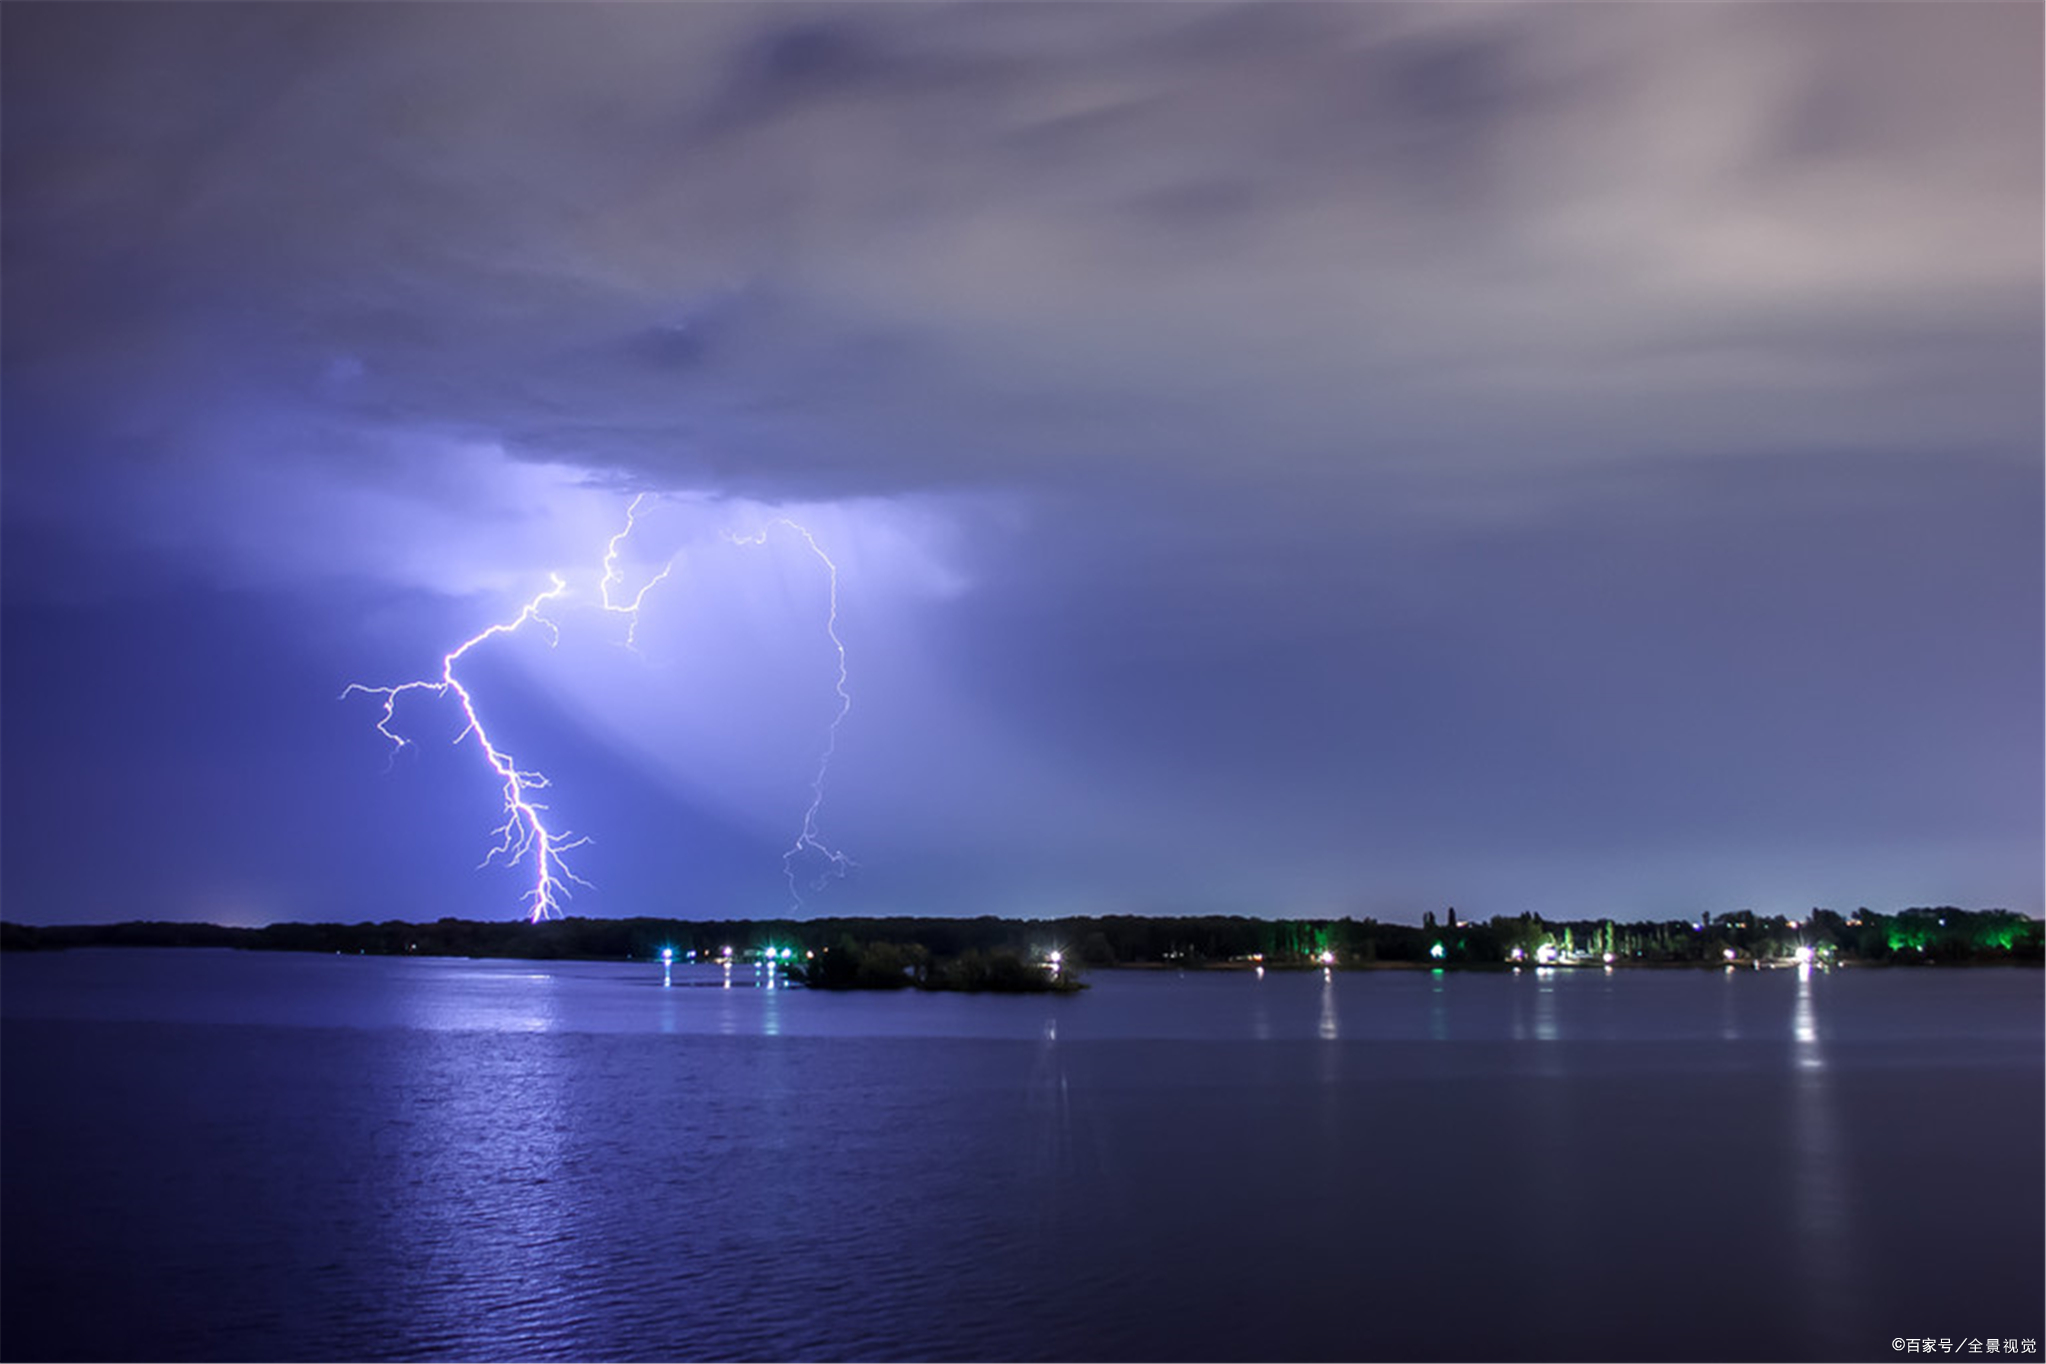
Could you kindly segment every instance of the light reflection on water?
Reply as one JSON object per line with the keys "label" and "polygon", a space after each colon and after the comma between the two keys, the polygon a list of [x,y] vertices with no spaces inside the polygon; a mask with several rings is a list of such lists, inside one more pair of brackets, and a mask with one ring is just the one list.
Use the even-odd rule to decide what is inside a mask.
{"label": "light reflection on water", "polygon": [[1800,964],[1796,969],[1798,981],[1793,1019],[1793,1035],[1797,1048],[1797,1064],[1802,1069],[1821,1069],[1825,1063],[1819,1044],[1814,991],[1812,983],[1813,968],[1808,964]]}
{"label": "light reflection on water", "polygon": [[[135,951],[5,959],[1,1258],[5,1357],[322,1358],[1235,1358],[1711,1356],[1856,1357],[1886,1350],[1895,1308],[1994,1316],[2035,1337],[2041,1260],[2040,978],[2023,972],[1101,973],[1081,996],[1008,998],[724,988],[723,967],[638,965],[487,963]],[[1668,1287],[1734,1271],[1754,1289],[1724,1322],[1687,1314],[1682,1345],[1670,1338]],[[1962,1204],[1917,1178],[1926,1150],[1965,1133],[1975,1177],[2001,1196]],[[1402,1310],[1373,1316],[1368,1352],[1349,1313],[1275,1311],[1273,1304],[1350,1302],[1361,1286]],[[1922,1248],[1966,1241],[1972,1255],[1929,1262]],[[1557,1311],[1597,1283],[1598,1312]]]}
{"label": "light reflection on water", "polygon": [[1808,1302],[1827,1303],[1840,1300],[1861,1278],[1850,1175],[1852,1150],[1842,1129],[1841,1102],[1830,1074],[1819,1014],[1820,986],[1809,963],[1797,966],[1791,1026],[1794,1069],[1786,1137],[1791,1152],[1792,1192],[1801,1258],[1798,1285]]}
{"label": "light reflection on water", "polygon": [[[1068,1040],[1149,1038],[1191,1040],[1432,1040],[1446,1042],[1767,1041],[1795,1036],[1796,973],[1790,971],[1578,971],[1549,967],[1510,972],[1399,971],[1097,972],[1078,996],[976,997],[908,991],[845,994],[765,987],[744,976],[724,991],[729,970],[715,963],[676,963],[672,989],[663,990],[660,963],[519,963],[189,950],[107,949],[5,959],[4,1016],[130,1021],[406,1028],[428,1030],[765,1034],[770,1000],[778,1001],[777,1026],[789,1036],[1037,1037],[1055,1019]],[[2001,991],[2035,989],[2039,973],[1842,970],[1811,975],[1811,1007],[1825,996],[1845,1027],[1864,1040],[1913,1040],[1993,1027],[1992,1040],[2038,1041],[2037,1019],[1968,987],[1970,982],[2010,981]]]}

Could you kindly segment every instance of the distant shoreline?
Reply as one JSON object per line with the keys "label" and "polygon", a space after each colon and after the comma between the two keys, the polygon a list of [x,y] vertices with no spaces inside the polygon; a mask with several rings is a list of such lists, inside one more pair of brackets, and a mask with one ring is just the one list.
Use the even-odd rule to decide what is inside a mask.
{"label": "distant shoreline", "polygon": [[1272,920],[1233,916],[1104,916],[1038,920],[900,917],[697,921],[654,918],[487,922],[445,918],[431,922],[283,923],[257,928],[142,920],[90,925],[26,925],[0,920],[0,952],[104,946],[210,947],[348,954],[530,960],[648,961],[761,963],[769,955],[795,979],[814,973],[824,988],[890,988],[1043,989],[1046,976],[1065,979],[1104,969],[1225,971],[1605,969],[1817,966],[2042,965],[2046,924],[2010,911],[1943,907],[1884,914],[1864,909],[1846,915],[1820,908],[1799,920],[1742,913],[1686,921],[1545,920],[1532,914],[1473,922],[1386,924],[1369,919]]}

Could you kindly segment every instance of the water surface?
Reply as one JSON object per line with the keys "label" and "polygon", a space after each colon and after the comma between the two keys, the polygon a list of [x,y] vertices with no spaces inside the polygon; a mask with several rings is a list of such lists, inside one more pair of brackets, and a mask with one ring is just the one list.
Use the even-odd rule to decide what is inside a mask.
{"label": "water surface", "polygon": [[8,956],[1,964],[0,1352],[13,1359],[756,1358],[760,1359],[1891,1358],[1893,1337],[2041,1337],[2046,1195],[2041,973],[2013,970],[1266,974],[1106,972],[1070,999],[812,993],[685,969],[663,990],[658,967],[112,949]]}

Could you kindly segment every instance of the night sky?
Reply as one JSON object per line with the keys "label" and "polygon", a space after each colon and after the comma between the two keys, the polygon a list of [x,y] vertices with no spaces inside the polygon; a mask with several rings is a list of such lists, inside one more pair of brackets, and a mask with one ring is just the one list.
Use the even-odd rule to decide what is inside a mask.
{"label": "night sky", "polygon": [[[4,530],[4,906],[12,921],[512,918],[528,874],[486,867],[500,792],[450,699],[405,698],[395,756],[372,700],[341,689],[434,676],[443,653],[564,577],[552,623],[480,644],[460,667],[493,740],[551,780],[549,817],[581,836],[574,914],[768,917],[790,908],[783,872],[836,704],[824,566],[772,518],[800,521],[835,560],[850,694],[816,828],[859,867],[804,896],[808,914],[1176,914],[1653,916],[1936,904],[2042,911],[2042,10],[2037,4],[1451,5],[44,5],[3,6]],[[669,561],[627,649],[625,618],[596,609],[606,544],[645,494],[616,564],[627,596]]]}

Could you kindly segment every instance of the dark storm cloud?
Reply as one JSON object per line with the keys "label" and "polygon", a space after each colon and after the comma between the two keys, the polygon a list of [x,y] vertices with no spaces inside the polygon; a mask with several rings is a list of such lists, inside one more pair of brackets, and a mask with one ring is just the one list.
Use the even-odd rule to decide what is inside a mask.
{"label": "dark storm cloud", "polygon": [[[1407,885],[1445,878],[1474,844],[1766,843],[1804,806],[1840,846],[1921,820],[1930,840],[1993,827],[2003,868],[2037,860],[2037,649],[2039,532],[2040,12],[2022,5],[10,6],[3,25],[7,596],[22,601],[196,580],[314,593],[333,578],[439,594],[504,589],[603,540],[624,488],[776,502],[949,507],[961,594],[926,613],[936,655],[1159,859],[1192,837],[1322,887],[1362,873],[1341,844],[1443,848]],[[1761,782],[1735,755],[1793,753],[1804,776]],[[1983,657],[1943,706],[1935,657]],[[1891,773],[1925,797],[1872,796]]]}
{"label": "dark storm cloud", "polygon": [[[1142,478],[1190,462],[1239,468],[1252,438],[1291,454],[1320,441],[1367,460],[1410,443],[1487,459],[1527,421],[1549,453],[1726,444],[1702,407],[1732,397],[1837,440],[1924,440],[1915,405],[1936,399],[1911,365],[1828,365],[1835,344],[2025,337],[2037,263],[2009,228],[2037,166],[2019,9],[1934,20],[1915,7],[1716,11],[1318,7],[997,10],[677,7],[22,8],[10,12],[9,257],[19,316],[9,362],[17,400],[96,406],[117,372],[130,425],[183,432],[259,396],[324,424],[424,423],[490,433],[522,453],[797,497],[1100,470],[1103,455]],[[2020,436],[2003,413],[1938,411],[1938,435]],[[1662,429],[1662,403],[1703,431]]]}

